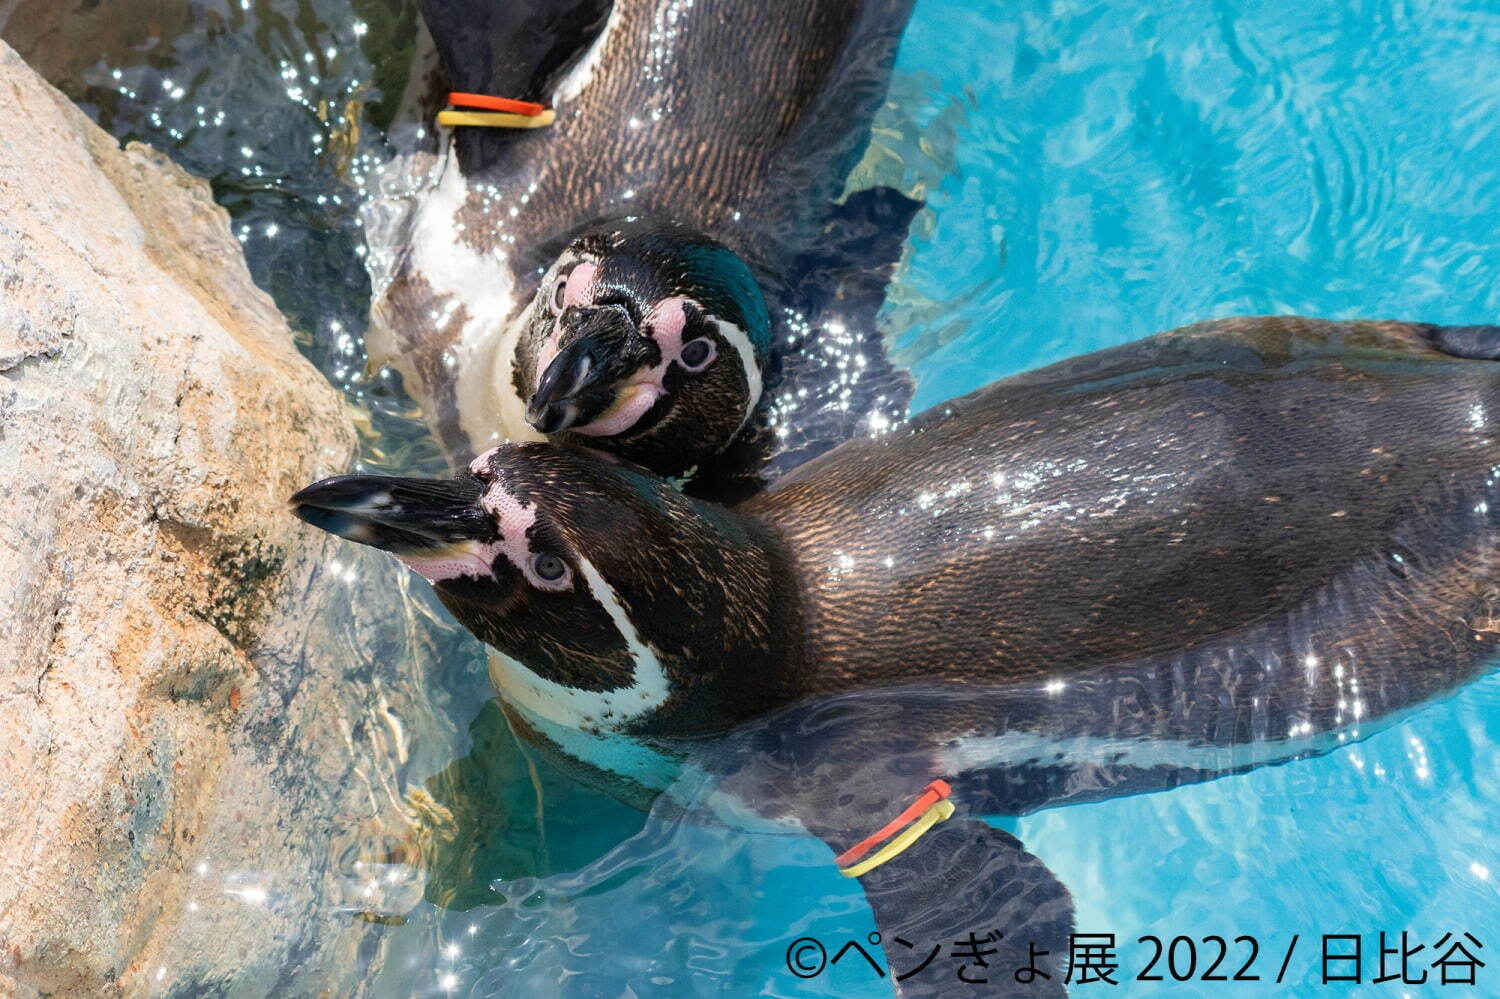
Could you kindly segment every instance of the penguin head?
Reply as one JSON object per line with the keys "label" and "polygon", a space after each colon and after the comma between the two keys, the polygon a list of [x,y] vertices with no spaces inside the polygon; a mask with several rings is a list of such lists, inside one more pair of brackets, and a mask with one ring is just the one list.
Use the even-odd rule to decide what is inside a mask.
{"label": "penguin head", "polygon": [[480,456],[452,480],[426,480],[350,474],[320,481],[291,497],[295,515],[341,537],[388,551],[429,581],[448,610],[477,637],[513,662],[512,690],[502,682],[502,693],[555,722],[590,731],[625,730],[681,734],[711,730],[743,717],[775,688],[766,664],[783,660],[792,616],[785,607],[786,572],[775,571],[776,548],[762,528],[731,510],[690,498],[645,469],[591,450],[535,442],[500,446]]}
{"label": "penguin head", "polygon": [[635,219],[594,227],[574,240],[546,273],[527,315],[517,350],[515,377],[529,424],[555,442],[576,444],[618,455],[665,476],[682,476],[727,447],[748,424],[760,400],[770,343],[770,321],[760,289],[744,261],[720,243],[680,225]]}

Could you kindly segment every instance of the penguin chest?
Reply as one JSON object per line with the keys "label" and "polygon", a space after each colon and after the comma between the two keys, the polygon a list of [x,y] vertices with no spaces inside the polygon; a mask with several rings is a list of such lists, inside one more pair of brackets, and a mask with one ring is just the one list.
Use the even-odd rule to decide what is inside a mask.
{"label": "penguin chest", "polygon": [[427,307],[398,317],[397,342],[410,345],[426,341],[442,348],[441,357],[432,360],[449,384],[427,386],[434,417],[441,423],[456,422],[476,453],[508,440],[543,440],[525,421],[525,400],[520,398],[514,375],[517,341],[529,322],[533,302],[522,308],[509,254],[501,247],[480,250],[460,234],[475,223],[472,190],[455,157],[449,156],[435,185],[428,191],[410,226],[408,268],[427,293]]}
{"label": "penguin chest", "polygon": [[[598,776],[586,782],[605,785],[605,789],[628,801],[636,797],[634,787],[657,793],[670,785],[679,773],[680,761],[677,756],[663,751],[647,740],[595,727],[585,728],[557,721],[557,705],[550,705],[546,714],[535,711],[536,699],[518,681],[518,674],[536,675],[509,657],[491,650],[489,664],[490,678],[500,692],[517,735],[547,756],[561,757],[554,761],[568,768],[582,767]],[[624,793],[616,793],[615,786],[623,787]]]}
{"label": "penguin chest", "polygon": [[570,688],[544,678],[514,658],[489,649],[489,676],[509,710],[523,724],[519,727],[551,745],[547,748],[573,762],[657,792],[668,785],[677,775],[678,759],[654,747],[650,742],[615,730],[614,726],[644,705],[662,704],[668,695],[664,676],[645,669],[632,686],[610,691],[587,691]]}
{"label": "penguin chest", "polygon": [[507,441],[526,441],[547,439],[525,421],[526,402],[516,387],[516,353],[520,334],[529,324],[532,310],[529,306],[516,320],[467,330],[456,377],[455,394],[460,428],[477,454]]}

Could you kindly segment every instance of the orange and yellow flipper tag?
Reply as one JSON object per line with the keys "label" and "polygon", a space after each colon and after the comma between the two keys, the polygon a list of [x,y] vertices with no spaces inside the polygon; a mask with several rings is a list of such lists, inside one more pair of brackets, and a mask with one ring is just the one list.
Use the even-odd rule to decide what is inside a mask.
{"label": "orange and yellow flipper tag", "polygon": [[462,92],[451,92],[448,101],[455,107],[439,112],[436,123],[443,127],[487,127],[521,129],[543,128],[554,123],[556,116],[554,111],[538,103]]}
{"label": "orange and yellow flipper tag", "polygon": [[[930,783],[920,796],[897,816],[875,833],[838,856],[834,861],[845,877],[858,877],[884,864],[906,850],[935,825],[951,817],[955,809],[949,798],[951,787],[944,781],[939,779]],[[860,859],[889,838],[888,843],[866,859]]]}

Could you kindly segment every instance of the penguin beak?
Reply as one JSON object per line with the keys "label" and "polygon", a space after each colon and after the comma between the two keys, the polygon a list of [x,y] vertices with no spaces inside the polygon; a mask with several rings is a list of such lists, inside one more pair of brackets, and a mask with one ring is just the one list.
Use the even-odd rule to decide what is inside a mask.
{"label": "penguin beak", "polygon": [[526,421],[540,433],[549,434],[592,423],[615,406],[627,381],[659,353],[651,339],[642,336],[626,310],[619,305],[569,307],[557,321],[565,326],[561,338],[565,344],[545,369],[527,406]]}
{"label": "penguin beak", "polygon": [[475,476],[464,474],[448,481],[365,475],[344,475],[325,479],[300,490],[289,499],[291,512],[309,524],[346,539],[400,555],[429,555],[461,543],[494,536],[493,522],[480,504],[481,484]]}

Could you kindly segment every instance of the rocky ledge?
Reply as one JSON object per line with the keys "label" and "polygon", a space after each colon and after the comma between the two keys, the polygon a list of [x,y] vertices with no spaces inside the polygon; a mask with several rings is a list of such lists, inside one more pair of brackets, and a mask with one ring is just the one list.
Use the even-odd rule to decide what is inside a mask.
{"label": "rocky ledge", "polygon": [[340,396],[297,352],[286,323],[252,278],[209,187],[144,145],[122,149],[0,42],[0,971],[0,997],[218,993],[232,979],[236,995],[292,994],[329,988],[362,938],[358,923],[307,939],[311,894],[276,890],[336,876],[328,845],[350,792],[348,732],[319,717],[343,671],[308,669],[305,650],[318,643],[318,567],[330,559],[328,543],[285,513],[285,497],[306,482],[347,467],[355,441]]}

